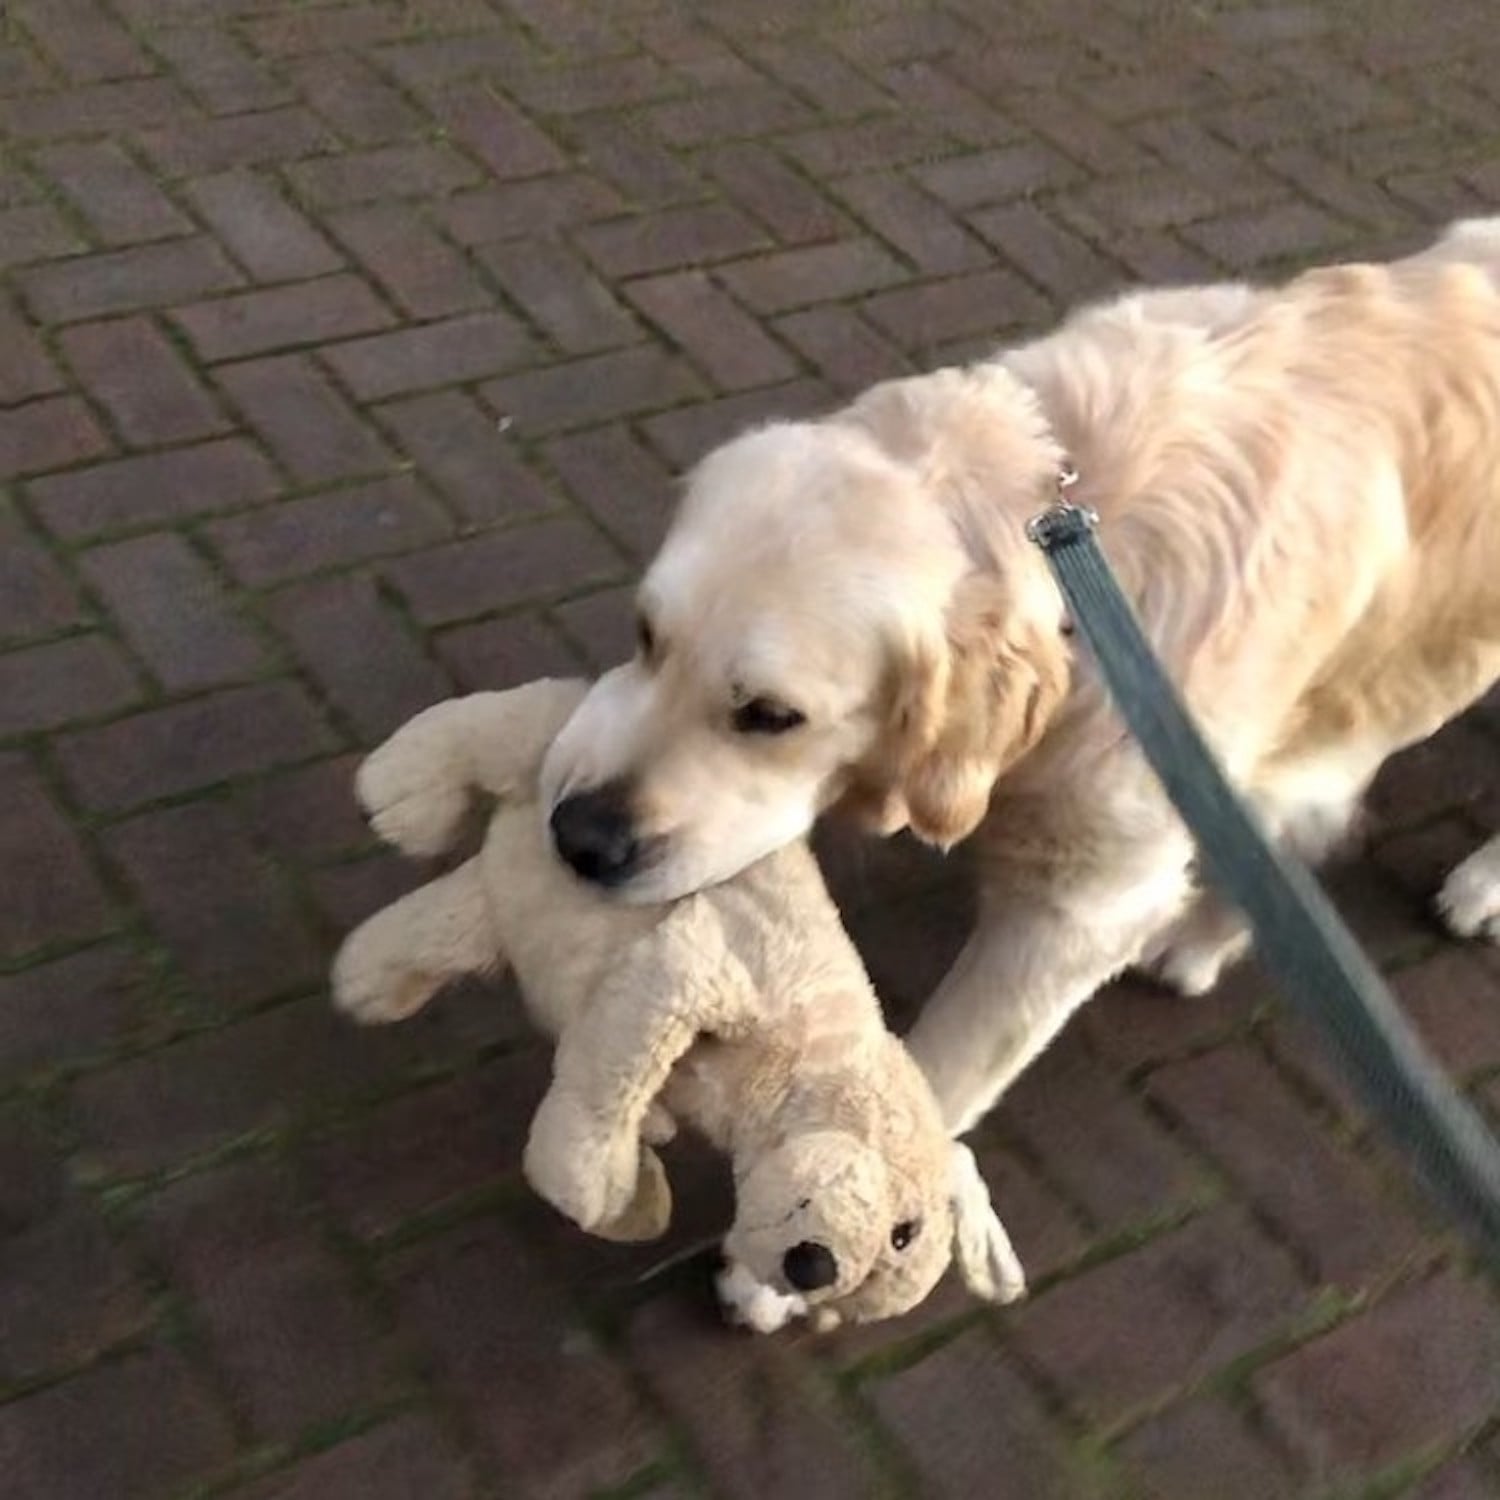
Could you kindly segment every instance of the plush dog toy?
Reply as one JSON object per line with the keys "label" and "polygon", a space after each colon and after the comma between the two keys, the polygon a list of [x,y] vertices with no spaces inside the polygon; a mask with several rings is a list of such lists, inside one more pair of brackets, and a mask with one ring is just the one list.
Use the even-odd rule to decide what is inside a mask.
{"label": "plush dog toy", "polygon": [[378,835],[411,855],[433,856],[453,847],[477,792],[497,799],[479,854],[375,915],[348,938],[333,966],[335,1003],[361,1022],[387,1022],[415,1013],[447,981],[512,965],[532,1019],[557,1041],[551,1087],[533,1122],[523,1165],[532,1187],[585,1230],[617,1240],[655,1237],[670,1221],[671,1193],[654,1145],[668,1140],[681,1120],[732,1157],[737,1201],[719,1290],[735,1319],[766,1332],[801,1314],[823,1327],[895,1316],[922,1301],[954,1257],[969,1287],[988,1300],[1010,1301],[1024,1292],[1022,1271],[969,1150],[947,1139],[927,1083],[885,1023],[863,967],[806,845],[781,850],[728,883],[665,907],[618,904],[577,878],[554,856],[536,789],[546,749],[584,695],[585,683],[545,681],[443,703],[418,715],[364,762],[356,789]]}

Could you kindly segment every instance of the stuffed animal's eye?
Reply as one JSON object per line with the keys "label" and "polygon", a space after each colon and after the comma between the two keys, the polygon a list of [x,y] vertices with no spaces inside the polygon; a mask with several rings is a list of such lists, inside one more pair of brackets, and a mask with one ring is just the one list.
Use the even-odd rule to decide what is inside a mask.
{"label": "stuffed animal's eye", "polygon": [[776,735],[786,733],[805,723],[805,715],[796,709],[767,698],[754,698],[737,707],[733,715],[733,726],[737,732],[745,734]]}
{"label": "stuffed animal's eye", "polygon": [[921,1228],[921,1220],[913,1219],[898,1223],[891,1232],[890,1243],[897,1252],[904,1251],[920,1232]]}

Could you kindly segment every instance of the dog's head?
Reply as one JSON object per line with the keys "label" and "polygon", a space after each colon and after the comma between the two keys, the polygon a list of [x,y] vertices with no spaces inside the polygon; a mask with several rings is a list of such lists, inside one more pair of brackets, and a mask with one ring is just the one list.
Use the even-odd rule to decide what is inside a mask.
{"label": "dog's head", "polygon": [[602,678],[555,743],[543,773],[543,793],[559,851],[579,873],[639,901],[665,900],[722,880],[806,832],[820,813],[841,801],[885,832],[909,825],[918,836],[946,847],[966,835],[982,819],[996,777],[1033,745],[1067,685],[1059,598],[1022,533],[1025,518],[1044,503],[1056,460],[1029,397],[1009,376],[949,372],[877,388],[847,412],[826,422],[776,425],[738,438],[710,455],[691,476],[679,515],[640,588],[635,659]]}

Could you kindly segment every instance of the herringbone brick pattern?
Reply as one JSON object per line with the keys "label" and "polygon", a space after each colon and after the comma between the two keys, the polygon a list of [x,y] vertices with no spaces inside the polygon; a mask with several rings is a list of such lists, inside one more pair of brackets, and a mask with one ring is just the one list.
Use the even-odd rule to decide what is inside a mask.
{"label": "herringbone brick pattern", "polygon": [[[681,1219],[668,1246],[629,1252],[582,1241],[524,1194],[515,1167],[546,1062],[502,997],[458,994],[398,1031],[357,1035],[329,1014],[321,976],[337,935],[414,876],[371,848],[347,792],[356,755],[418,707],[451,692],[606,663],[622,650],[630,574],[659,537],[677,471],[725,433],[764,414],[817,411],[878,377],[965,356],[1044,324],[1076,299],[1135,280],[1268,273],[1326,255],[1387,251],[1500,199],[1500,34],[1486,0],[1278,4],[1119,0],[16,0],[0,13],[0,1169],[0,1473],[22,1500],[738,1496],[1162,1497],[1405,1496],[1450,1500],[1500,1494],[1500,1303],[1412,1197],[1400,1168],[1251,970],[1195,1005],[1122,988],[1089,1011],[984,1130],[981,1150],[1036,1287],[1026,1307],[992,1315],[947,1287],[908,1321],[835,1338],[739,1339],[713,1325],[702,1255],[725,1201],[712,1165],[684,1157]],[[1500,818],[1500,714],[1493,702],[1385,778],[1370,852],[1336,878],[1341,900],[1444,1060],[1500,1113],[1500,961],[1445,941],[1424,912],[1437,876]],[[908,850],[837,848],[831,862],[878,981],[898,1009],[921,998],[963,932],[953,880]]]}

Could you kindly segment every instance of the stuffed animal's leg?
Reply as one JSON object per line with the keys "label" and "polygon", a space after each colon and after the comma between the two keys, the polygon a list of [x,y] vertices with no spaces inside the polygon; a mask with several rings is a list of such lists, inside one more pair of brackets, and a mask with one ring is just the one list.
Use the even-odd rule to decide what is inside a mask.
{"label": "stuffed animal's leg", "polygon": [[478,860],[470,860],[453,872],[417,889],[369,918],[346,939],[335,960],[332,975],[334,1005],[362,1023],[375,1024],[400,1020],[418,1011],[445,984],[466,975],[495,971],[505,959],[489,913]]}
{"label": "stuffed animal's leg", "polygon": [[584,696],[586,684],[576,680],[541,680],[507,692],[481,693],[440,703],[417,715],[382,744],[364,762],[357,775],[356,792],[376,832],[385,841],[413,856],[434,856],[454,846],[475,793],[505,797],[531,788],[550,744]]}

